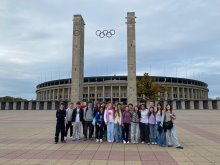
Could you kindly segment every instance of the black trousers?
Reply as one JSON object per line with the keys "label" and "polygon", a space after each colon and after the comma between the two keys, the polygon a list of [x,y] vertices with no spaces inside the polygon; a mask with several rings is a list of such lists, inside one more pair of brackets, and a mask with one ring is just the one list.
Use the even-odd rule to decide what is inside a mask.
{"label": "black trousers", "polygon": [[124,126],[122,132],[123,136],[123,140],[126,140],[124,141],[128,142],[129,134],[129,128],[130,124],[126,123],[124,123]]}
{"label": "black trousers", "polygon": [[86,121],[82,120],[82,124],[83,134],[85,136],[84,132],[86,131],[84,131],[85,127],[85,122]]}
{"label": "black trousers", "polygon": [[73,133],[73,129],[72,122],[70,121],[68,121],[66,125],[65,136],[66,138],[68,133],[69,127],[70,129],[70,137],[71,137]]}
{"label": "black trousers", "polygon": [[139,122],[141,123],[139,123],[140,132],[141,142],[143,142],[143,141],[147,143],[149,142],[149,125],[144,123]]}
{"label": "black trousers", "polygon": [[61,141],[64,141],[65,129],[65,125],[64,121],[58,121],[56,125],[55,138],[55,142],[58,142],[59,140],[59,135],[61,131]]}
{"label": "black trousers", "polygon": [[103,132],[104,130],[103,125],[100,126],[96,125],[96,139],[103,139]]}
{"label": "black trousers", "polygon": [[92,138],[92,134],[93,132],[92,128],[93,130],[92,126],[93,128],[92,121],[85,121],[84,130],[84,135],[86,139],[87,137],[87,133],[89,128],[89,138]]}

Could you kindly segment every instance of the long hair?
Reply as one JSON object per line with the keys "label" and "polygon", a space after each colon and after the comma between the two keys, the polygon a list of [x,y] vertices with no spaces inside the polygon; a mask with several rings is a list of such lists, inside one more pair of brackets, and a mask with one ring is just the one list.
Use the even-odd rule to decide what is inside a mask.
{"label": "long hair", "polygon": [[[149,109],[148,117],[152,116],[151,115],[152,113],[155,117],[155,114],[154,107],[150,106]],[[153,112],[150,111],[151,107],[153,110]]]}
{"label": "long hair", "polygon": [[167,105],[166,103],[166,109],[165,107],[166,113],[168,111],[167,107],[169,104],[170,108],[170,112],[172,113],[172,109],[173,111],[172,106],[172,105],[168,103]]}
{"label": "long hair", "polygon": [[161,108],[160,110],[160,114],[162,117],[162,113],[163,107],[161,102],[157,103],[157,114],[159,110],[158,107],[159,104]]}

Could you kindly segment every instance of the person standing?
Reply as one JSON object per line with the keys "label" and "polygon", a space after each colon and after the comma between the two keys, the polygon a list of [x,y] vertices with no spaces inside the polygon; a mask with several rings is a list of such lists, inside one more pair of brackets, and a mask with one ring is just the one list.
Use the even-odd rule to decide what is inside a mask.
{"label": "person standing", "polygon": [[122,123],[123,131],[122,129],[123,134],[122,132],[123,136],[123,142],[124,144],[129,143],[129,139],[128,141],[129,135],[129,128],[131,120],[131,114],[129,110],[129,108],[130,107],[126,106],[122,116]]}
{"label": "person standing", "polygon": [[149,139],[149,130],[148,119],[148,115],[149,111],[150,110],[146,109],[146,105],[144,104],[142,104],[141,106],[140,115],[141,113],[140,117],[140,121],[139,125],[140,131],[141,143],[145,143],[150,144]]}
{"label": "person standing", "polygon": [[161,123],[162,119],[163,116],[164,118],[164,111],[161,103],[159,102],[157,105],[156,120],[157,136],[157,141],[159,145],[163,147],[166,146],[166,138],[163,127],[162,126],[163,124]]}
{"label": "person standing", "polygon": [[64,108],[64,104],[65,103],[61,102],[59,108],[56,112],[57,123],[56,124],[55,139],[55,144],[57,144],[59,140],[59,135],[61,131],[61,141],[62,143],[66,143],[65,139],[64,141],[65,129],[65,124],[66,110]]}
{"label": "person standing", "polygon": [[154,107],[152,106],[149,108],[148,119],[150,134],[150,141],[152,145],[153,145],[157,144],[156,139],[157,132],[156,131],[156,112],[154,111]]}
{"label": "person standing", "polygon": [[95,125],[96,123],[96,142],[98,142],[102,143],[103,141],[103,131],[104,127],[103,129],[104,121],[104,109],[102,106],[98,109],[100,110],[96,113],[95,119],[96,119]]}
{"label": "person standing", "polygon": [[171,105],[169,104],[167,104],[166,107],[164,115],[164,121],[162,120],[163,125],[165,123],[163,122],[168,122],[172,121],[173,125],[171,129],[166,129],[166,138],[168,147],[172,147],[172,143],[174,143],[175,147],[178,149],[183,149],[183,148],[179,142],[178,137],[177,139],[176,128],[174,122],[174,121],[176,118],[176,117],[175,113],[174,113]]}
{"label": "person standing", "polygon": [[67,136],[69,128],[70,128],[70,138],[72,138],[73,132],[73,128],[71,120],[72,120],[73,106],[74,106],[73,103],[70,103],[70,107],[69,105],[68,109],[66,109],[66,127],[64,140],[65,139],[66,141],[67,137]]}
{"label": "person standing", "polygon": [[111,143],[114,141],[114,110],[112,106],[112,104],[113,103],[109,102],[105,111],[104,116],[104,120],[107,126],[107,141]]}
{"label": "person standing", "polygon": [[139,106],[135,106],[133,111],[131,113],[131,143],[138,143],[139,139],[139,124],[140,118],[139,120],[140,115],[139,112],[140,114],[138,107]]}
{"label": "person standing", "polygon": [[93,127],[92,123],[93,117],[93,111],[94,113],[92,106],[92,104],[89,100],[87,104],[89,105],[85,108],[84,113],[84,119],[85,123],[84,128],[84,138],[85,142],[87,139],[88,129],[89,131],[89,140],[93,139],[92,138],[93,128],[91,127]]}
{"label": "person standing", "polygon": [[120,104],[119,102],[115,108],[115,111],[114,115],[115,113],[114,122],[114,134],[115,140],[117,143],[121,141],[122,137],[122,128],[121,126],[122,122],[121,124],[122,120],[122,115],[120,105]]}
{"label": "person standing", "polygon": [[80,108],[80,102],[78,102],[76,103],[76,107],[73,111],[71,120],[73,128],[73,134],[72,141],[77,140],[79,141],[80,140],[81,128],[81,123],[83,120],[83,113],[84,113],[83,109]]}

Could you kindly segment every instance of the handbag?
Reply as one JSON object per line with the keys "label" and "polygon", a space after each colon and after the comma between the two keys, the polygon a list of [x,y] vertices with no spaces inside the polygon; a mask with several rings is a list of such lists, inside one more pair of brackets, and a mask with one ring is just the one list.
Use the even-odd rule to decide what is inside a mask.
{"label": "handbag", "polygon": [[163,123],[163,127],[166,131],[168,129],[169,130],[173,128],[173,124],[172,120],[168,121]]}

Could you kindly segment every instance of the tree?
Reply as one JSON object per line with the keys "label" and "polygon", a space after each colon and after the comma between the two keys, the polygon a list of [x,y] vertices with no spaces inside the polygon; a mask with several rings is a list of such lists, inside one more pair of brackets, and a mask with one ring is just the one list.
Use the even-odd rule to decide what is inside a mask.
{"label": "tree", "polygon": [[164,93],[170,89],[165,85],[160,85],[154,82],[155,80],[151,77],[150,77],[148,73],[144,73],[144,75],[141,79],[137,81],[137,93],[142,95],[143,97],[143,99],[148,100],[158,100],[160,98],[160,94],[163,93]]}

